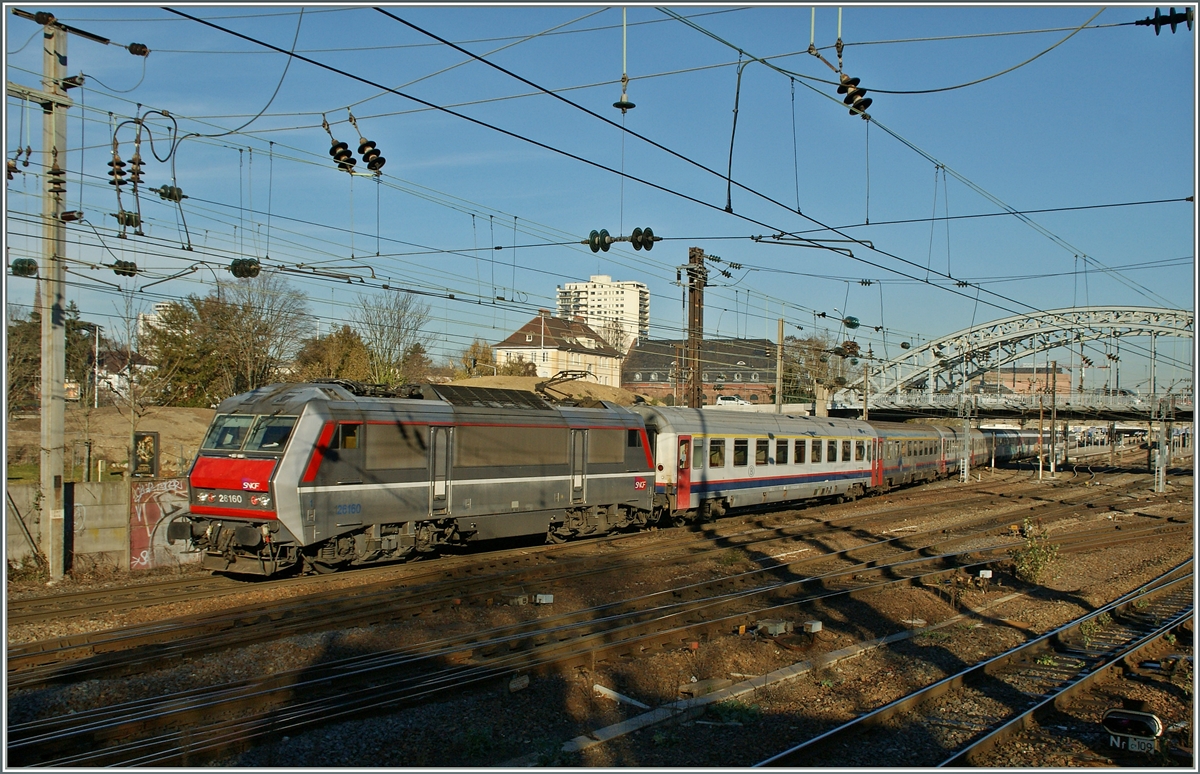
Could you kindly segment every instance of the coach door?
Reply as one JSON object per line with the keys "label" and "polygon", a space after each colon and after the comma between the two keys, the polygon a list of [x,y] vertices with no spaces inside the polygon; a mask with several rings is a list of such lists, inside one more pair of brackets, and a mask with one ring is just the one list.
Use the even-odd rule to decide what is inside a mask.
{"label": "coach door", "polygon": [[679,435],[678,440],[677,467],[675,509],[680,510],[688,509],[690,505],[690,470],[692,465],[691,456],[691,436]]}
{"label": "coach door", "polygon": [[431,467],[431,513],[435,515],[449,513],[450,467],[450,460],[452,429],[448,427],[436,427],[431,427],[431,439],[430,450],[432,462]]}
{"label": "coach door", "polygon": [[570,433],[571,453],[571,503],[580,503],[584,501],[586,496],[585,489],[586,430],[578,430],[572,429]]}
{"label": "coach door", "polygon": [[871,487],[881,487],[884,482],[884,440],[877,437],[872,439],[873,454],[871,462]]}

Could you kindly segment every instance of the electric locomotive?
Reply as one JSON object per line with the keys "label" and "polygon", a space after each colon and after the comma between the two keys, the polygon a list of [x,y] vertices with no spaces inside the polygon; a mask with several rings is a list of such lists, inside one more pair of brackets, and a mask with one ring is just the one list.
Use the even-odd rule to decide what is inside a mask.
{"label": "electric locomotive", "polygon": [[641,417],[615,404],[599,402],[591,407],[553,405],[533,393],[446,385],[409,386],[396,393],[342,381],[327,383],[270,385],[222,402],[189,472],[189,513],[168,525],[168,540],[189,540],[201,554],[202,567],[233,573],[271,575],[301,563],[317,572],[404,558],[448,546],[506,537],[544,534],[552,542],[648,523],[652,516],[653,470]]}

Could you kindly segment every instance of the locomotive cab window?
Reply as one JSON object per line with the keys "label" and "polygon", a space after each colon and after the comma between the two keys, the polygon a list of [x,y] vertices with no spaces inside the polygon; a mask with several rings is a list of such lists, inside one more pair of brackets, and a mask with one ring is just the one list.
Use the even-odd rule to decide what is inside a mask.
{"label": "locomotive cab window", "polygon": [[627,438],[626,445],[630,448],[639,448],[642,446],[641,439],[641,434],[639,430],[633,429],[629,429],[627,432]]}
{"label": "locomotive cab window", "polygon": [[266,416],[259,418],[255,425],[246,444],[246,451],[258,451],[279,453],[283,451],[297,419],[295,416]]}
{"label": "locomotive cab window", "polygon": [[357,449],[359,445],[359,436],[362,425],[357,423],[351,424],[339,423],[331,447],[335,449]]}
{"label": "locomotive cab window", "polygon": [[253,415],[245,415],[228,414],[216,416],[202,445],[203,450],[236,451],[240,449],[255,418]]}

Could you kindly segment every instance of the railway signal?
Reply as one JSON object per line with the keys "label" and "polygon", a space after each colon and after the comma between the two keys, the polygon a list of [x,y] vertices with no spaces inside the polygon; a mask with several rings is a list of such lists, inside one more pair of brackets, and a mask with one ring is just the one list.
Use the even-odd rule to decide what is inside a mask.
{"label": "railway signal", "polygon": [[867,90],[859,87],[860,79],[850,77],[843,73],[840,76],[841,85],[837,89],[837,93],[846,95],[842,102],[850,108],[850,115],[859,115],[865,120],[870,118],[865,112],[874,100],[865,97]]}

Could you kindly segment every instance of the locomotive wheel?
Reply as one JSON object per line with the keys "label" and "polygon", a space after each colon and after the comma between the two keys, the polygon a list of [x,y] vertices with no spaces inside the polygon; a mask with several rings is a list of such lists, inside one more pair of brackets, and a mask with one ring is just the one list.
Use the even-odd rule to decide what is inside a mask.
{"label": "locomotive wheel", "polygon": [[677,515],[671,515],[671,522],[672,526],[679,527],[683,526],[688,522],[685,516],[681,514]]}

